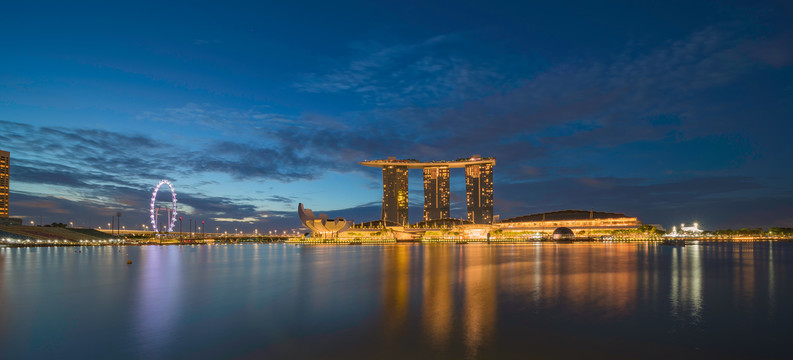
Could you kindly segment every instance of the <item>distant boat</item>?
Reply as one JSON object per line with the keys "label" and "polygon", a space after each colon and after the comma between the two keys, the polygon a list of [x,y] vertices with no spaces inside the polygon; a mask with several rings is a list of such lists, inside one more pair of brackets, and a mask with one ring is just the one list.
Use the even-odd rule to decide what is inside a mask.
{"label": "distant boat", "polygon": [[127,264],[132,264],[132,261],[130,259],[128,253],[127,255],[127,259],[128,257]]}

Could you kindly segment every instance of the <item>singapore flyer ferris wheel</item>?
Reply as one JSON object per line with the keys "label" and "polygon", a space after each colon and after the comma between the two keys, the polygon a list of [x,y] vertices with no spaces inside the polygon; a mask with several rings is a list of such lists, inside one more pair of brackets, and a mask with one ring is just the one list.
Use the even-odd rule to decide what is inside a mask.
{"label": "singapore flyer ferris wheel", "polygon": [[172,184],[167,180],[161,180],[154,189],[152,195],[150,206],[150,217],[152,229],[155,233],[160,231],[157,227],[157,211],[160,209],[156,207],[156,196],[160,188],[163,184],[167,184],[171,192],[172,198],[172,209],[170,218],[168,222],[167,232],[172,232],[177,218],[177,200],[176,193]]}

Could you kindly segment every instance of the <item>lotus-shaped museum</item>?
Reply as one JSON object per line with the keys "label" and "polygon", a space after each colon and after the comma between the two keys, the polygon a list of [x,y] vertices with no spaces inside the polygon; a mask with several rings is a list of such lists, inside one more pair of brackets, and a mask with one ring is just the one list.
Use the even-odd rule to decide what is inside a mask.
{"label": "lotus-shaped museum", "polygon": [[329,219],[328,214],[320,214],[316,217],[311,209],[305,209],[301,202],[298,207],[298,214],[303,225],[320,237],[331,237],[336,235],[341,232],[347,231],[351,227],[353,223],[352,221],[347,221],[343,218]]}

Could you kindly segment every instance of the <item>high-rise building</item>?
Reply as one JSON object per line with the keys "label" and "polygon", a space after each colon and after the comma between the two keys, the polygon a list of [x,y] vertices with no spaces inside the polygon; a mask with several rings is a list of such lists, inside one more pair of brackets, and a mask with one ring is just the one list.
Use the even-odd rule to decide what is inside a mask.
{"label": "high-rise building", "polygon": [[424,210],[423,221],[450,218],[450,185],[449,181],[451,168],[465,168],[468,212],[468,219],[476,223],[493,223],[493,168],[496,163],[495,158],[476,155],[466,158],[462,158],[451,161],[438,161],[424,162],[413,159],[403,159],[399,160],[394,157],[380,160],[370,160],[359,162],[363,166],[383,168],[383,199],[381,220],[398,223],[405,226],[408,222],[408,169],[422,169],[424,177]]}
{"label": "high-rise building", "polygon": [[408,224],[408,170],[406,166],[392,165],[383,166],[383,196],[381,220],[390,222],[394,222],[403,225]]}
{"label": "high-rise building", "polygon": [[465,166],[466,180],[467,208],[468,220],[478,224],[492,223],[493,219],[493,164],[488,163],[468,165]]}
{"label": "high-rise building", "polygon": [[0,150],[0,217],[7,218],[9,215],[9,199],[10,177],[10,152]]}
{"label": "high-rise building", "polygon": [[424,188],[424,206],[423,221],[449,218],[450,214],[449,168],[448,166],[432,166],[423,168]]}

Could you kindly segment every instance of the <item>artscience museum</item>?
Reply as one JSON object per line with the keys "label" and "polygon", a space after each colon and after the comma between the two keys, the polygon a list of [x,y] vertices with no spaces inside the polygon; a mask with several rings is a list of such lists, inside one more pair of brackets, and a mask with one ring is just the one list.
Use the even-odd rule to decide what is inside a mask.
{"label": "artscience museum", "polygon": [[339,233],[347,231],[352,226],[352,221],[349,222],[342,218],[338,218],[330,219],[327,214],[320,214],[316,217],[311,209],[305,209],[301,202],[298,207],[298,214],[303,225],[312,231],[312,237],[329,238],[337,237]]}

